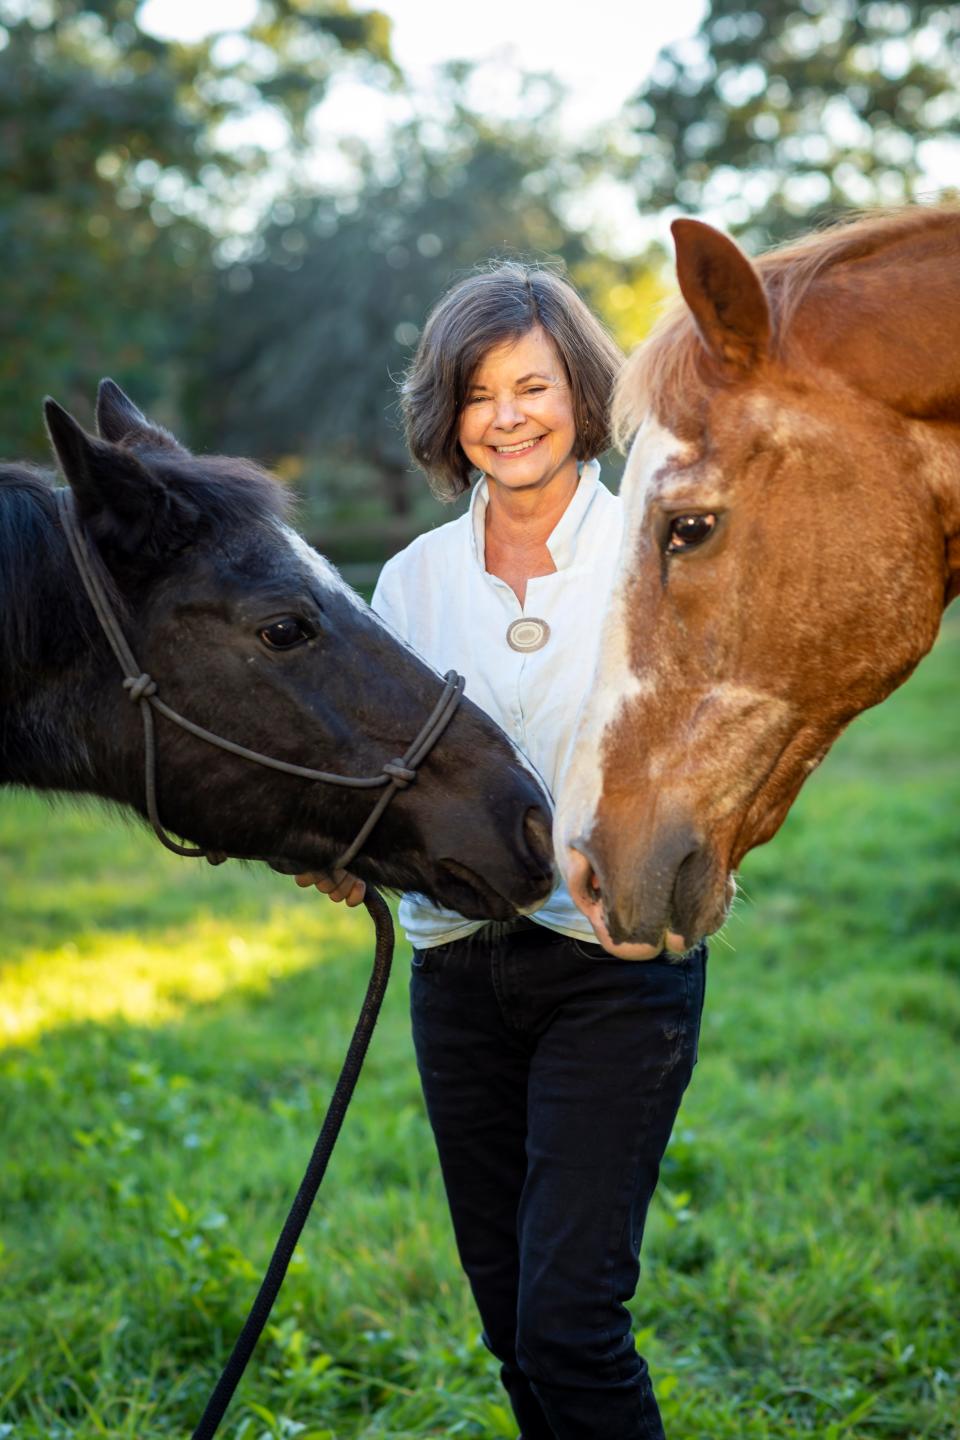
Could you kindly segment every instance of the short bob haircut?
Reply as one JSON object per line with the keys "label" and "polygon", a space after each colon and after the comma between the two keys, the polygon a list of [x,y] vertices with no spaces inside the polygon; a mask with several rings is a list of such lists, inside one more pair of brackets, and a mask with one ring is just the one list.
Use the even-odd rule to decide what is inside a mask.
{"label": "short bob haircut", "polygon": [[406,441],[412,457],[425,472],[435,495],[450,502],[470,487],[477,475],[458,442],[459,421],[470,381],[483,357],[491,348],[524,335],[538,325],[550,336],[563,362],[571,391],[576,433],[575,454],[579,460],[594,458],[612,445],[608,411],[613,384],[624,358],[619,348],[571,285],[551,271],[511,261],[481,271],[456,284],[438,303],[428,317],[414,358],[400,391]]}

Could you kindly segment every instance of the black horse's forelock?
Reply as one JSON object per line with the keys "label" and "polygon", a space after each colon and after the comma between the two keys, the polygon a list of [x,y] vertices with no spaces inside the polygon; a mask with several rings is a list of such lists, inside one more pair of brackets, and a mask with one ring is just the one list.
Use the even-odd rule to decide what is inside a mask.
{"label": "black horse's forelock", "polygon": [[168,488],[190,500],[198,511],[202,533],[215,539],[225,532],[254,525],[288,521],[292,508],[292,496],[277,479],[251,460],[219,456],[195,456],[156,451],[151,454],[139,453],[139,459],[160,477]]}

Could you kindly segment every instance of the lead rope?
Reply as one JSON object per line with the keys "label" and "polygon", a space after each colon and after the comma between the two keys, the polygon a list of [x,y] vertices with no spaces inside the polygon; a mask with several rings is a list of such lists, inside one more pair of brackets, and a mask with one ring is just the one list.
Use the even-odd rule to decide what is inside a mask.
{"label": "lead rope", "polygon": [[212,1440],[255,1348],[283,1282],[291,1258],[323,1178],[358,1077],[377,1020],[390,973],[394,941],[393,923],[388,907],[379,892],[371,888],[363,900],[376,928],[376,944],[373,971],[351,1042],[315,1146],[252,1307],[194,1432],[191,1440]]}
{"label": "lead rope", "polygon": [[[454,671],[446,672],[443,690],[427,721],[402,757],[385,762],[379,775],[372,777],[348,777],[304,767],[261,754],[207,730],[179,714],[158,698],[156,681],[139,666],[113,608],[97,558],[76,515],[69,490],[54,491],[69,548],[98,621],[123,672],[123,687],[140,709],[144,732],[146,809],[156,835],[170,851],[189,858],[206,858],[215,864],[229,857],[175,842],[164,830],[157,805],[154,710],[201,740],[256,763],[300,777],[353,788],[384,788],[361,830],[336,861],[335,868],[344,868],[355,857],[395,793],[415,780],[418,767],[450,723],[463,695],[464,679]],[[191,1440],[212,1440],[265,1326],[324,1175],[358,1078],[381,1007],[392,964],[394,931],[389,909],[379,892],[370,886],[364,900],[376,931],[374,966],[364,1000],[320,1133],[254,1302]]]}

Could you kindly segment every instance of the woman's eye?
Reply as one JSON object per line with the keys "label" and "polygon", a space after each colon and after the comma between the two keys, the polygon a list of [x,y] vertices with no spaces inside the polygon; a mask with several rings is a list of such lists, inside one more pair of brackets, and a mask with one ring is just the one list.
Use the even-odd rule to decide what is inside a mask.
{"label": "woman's eye", "polygon": [[669,524],[667,551],[676,552],[692,549],[707,539],[716,526],[717,517],[713,514],[676,515]]}
{"label": "woman's eye", "polygon": [[260,630],[259,637],[268,648],[279,650],[290,649],[313,638],[313,632],[297,617],[287,616],[272,622]]}

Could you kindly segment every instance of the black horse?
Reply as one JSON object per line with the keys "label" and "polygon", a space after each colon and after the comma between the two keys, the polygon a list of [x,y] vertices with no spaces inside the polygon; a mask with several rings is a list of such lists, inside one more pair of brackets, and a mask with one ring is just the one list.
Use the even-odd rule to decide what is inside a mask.
{"label": "black horse", "polygon": [[[250,461],[189,454],[168,432],[150,423],[116,385],[105,380],[98,395],[96,438],[51,401],[47,406],[48,428],[76,510],[108,571],[115,606],[137,660],[161,683],[164,701],[202,726],[247,747],[291,763],[351,775],[374,775],[410,745],[442,692],[438,676],[392,635],[328,563],[286,524],[286,495],[278,482]],[[0,468],[0,784],[93,794],[145,813],[143,731],[68,549],[50,475],[19,464]],[[506,918],[544,899],[553,879],[546,797],[505,735],[465,699],[413,782],[394,798],[350,868],[374,883],[423,894],[470,917]],[[163,825],[208,851],[268,861],[285,870],[328,869],[361,826],[380,792],[348,790],[270,770],[206,744],[159,718],[157,725],[159,807]]]}

